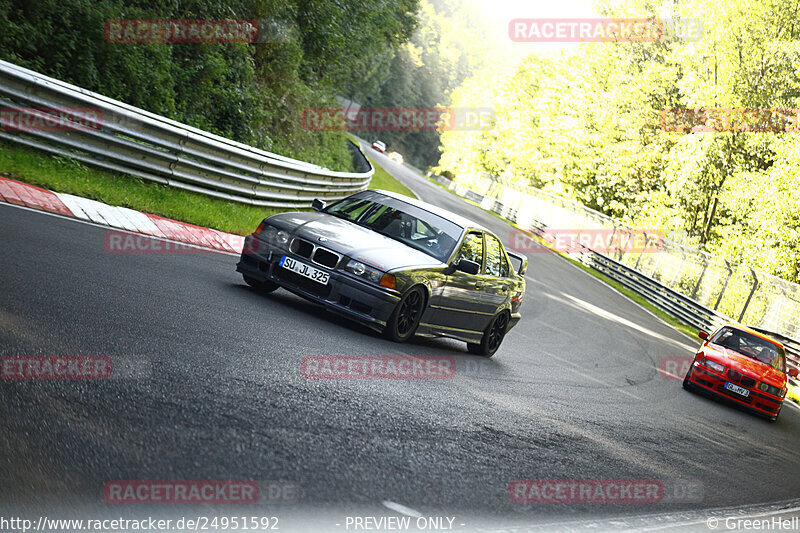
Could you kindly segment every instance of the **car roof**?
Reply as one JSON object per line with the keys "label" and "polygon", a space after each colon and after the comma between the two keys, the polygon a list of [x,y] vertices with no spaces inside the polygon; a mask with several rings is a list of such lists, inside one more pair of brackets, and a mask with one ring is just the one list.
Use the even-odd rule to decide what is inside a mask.
{"label": "car roof", "polygon": [[466,229],[474,229],[494,234],[493,232],[473,221],[444,209],[438,207],[423,201],[415,199],[405,195],[388,191],[377,189],[369,189],[368,191],[376,192],[402,201],[420,208],[446,219]]}
{"label": "car roof", "polygon": [[724,324],[719,328],[725,327],[729,327],[752,334],[759,337],[771,342],[779,346],[785,350],[785,348],[783,344],[775,339],[768,336],[756,330],[738,323],[729,322]]}

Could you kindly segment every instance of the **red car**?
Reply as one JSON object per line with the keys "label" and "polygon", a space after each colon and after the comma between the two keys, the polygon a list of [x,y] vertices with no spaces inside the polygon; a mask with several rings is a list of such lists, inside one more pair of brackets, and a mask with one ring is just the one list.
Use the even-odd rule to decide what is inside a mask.
{"label": "red car", "polygon": [[798,370],[794,368],[787,370],[785,350],[782,344],[742,325],[726,324],[710,336],[702,331],[698,334],[704,341],[683,381],[684,389],[711,393],[733,401],[742,406],[773,421],[778,418],[787,390],[788,376],[798,377]]}

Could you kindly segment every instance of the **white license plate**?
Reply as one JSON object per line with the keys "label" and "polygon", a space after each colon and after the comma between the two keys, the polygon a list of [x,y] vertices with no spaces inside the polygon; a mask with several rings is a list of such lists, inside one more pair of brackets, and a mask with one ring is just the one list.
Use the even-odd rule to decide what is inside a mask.
{"label": "white license plate", "polygon": [[726,389],[741,395],[748,398],[750,391],[747,389],[739,386],[729,382],[726,382],[725,387]]}
{"label": "white license plate", "polygon": [[304,263],[293,259],[287,256],[283,256],[279,261],[279,265],[284,268],[306,277],[323,285],[327,285],[329,280],[329,274],[326,272]]}

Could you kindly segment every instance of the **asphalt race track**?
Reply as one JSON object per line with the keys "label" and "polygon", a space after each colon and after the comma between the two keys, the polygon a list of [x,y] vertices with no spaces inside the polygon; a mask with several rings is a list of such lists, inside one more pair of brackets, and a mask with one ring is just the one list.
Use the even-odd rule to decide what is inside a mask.
{"label": "asphalt race track", "polygon": [[[280,516],[282,531],[348,531],[346,516],[401,516],[396,503],[424,517],[454,517],[453,531],[492,530],[521,524],[545,529],[629,516],[628,521],[599,523],[644,526],[633,517],[659,515],[673,521],[703,510],[789,500],[800,495],[800,410],[788,404],[775,424],[683,390],[680,382],[657,370],[666,358],[688,357],[701,342],[686,337],[560,257],[547,252],[530,254],[523,318],[491,361],[469,355],[463,342],[421,339],[400,346],[281,290],[264,297],[246,286],[234,269],[236,256],[215,253],[113,254],[104,251],[105,228],[1,204],[0,209],[0,355],[103,355],[111,359],[115,372],[104,380],[0,380],[0,515],[37,516],[241,515]],[[292,501],[206,507],[187,505],[114,505],[103,502],[104,485],[113,480],[250,480],[288,484],[298,489]],[[370,355],[455,356],[456,376],[441,380],[310,380],[300,374],[301,359],[309,355]],[[661,501],[618,504],[559,503],[519,504],[509,498],[509,482],[522,479],[599,480],[659,480],[670,494]],[[513,228],[370,149],[371,155],[425,200],[471,218],[492,229],[508,244]]]}

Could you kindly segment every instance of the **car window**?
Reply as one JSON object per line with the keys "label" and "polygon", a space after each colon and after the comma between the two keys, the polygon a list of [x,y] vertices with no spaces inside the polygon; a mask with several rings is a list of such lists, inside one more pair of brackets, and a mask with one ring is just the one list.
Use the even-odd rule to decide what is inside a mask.
{"label": "car window", "polygon": [[413,238],[417,239],[434,237],[436,235],[436,231],[432,227],[421,220],[417,219],[414,225],[413,230]]}
{"label": "car window", "polygon": [[375,208],[364,217],[361,218],[365,223],[370,225],[376,229],[380,230],[385,228],[396,216],[397,211],[392,209],[385,205],[376,205]]}
{"label": "car window", "polygon": [[440,216],[397,199],[385,196],[375,191],[367,191],[337,202],[326,208],[323,212],[345,219],[399,241],[444,262],[451,256],[463,230],[460,226]]}
{"label": "car window", "polygon": [[476,262],[482,267],[483,261],[483,235],[480,233],[471,232],[466,236],[460,250],[459,251],[458,260],[465,259]]}
{"label": "car window", "polygon": [[777,370],[784,371],[785,352],[777,345],[767,340],[748,332],[729,327],[724,327],[712,337],[710,341],[714,344],[725,347],[769,365]]}
{"label": "car window", "polygon": [[493,235],[485,234],[486,244],[486,274],[499,277],[507,277],[509,272],[508,261],[499,240]]}
{"label": "car window", "polygon": [[342,218],[346,218],[352,220],[356,220],[367,208],[376,205],[368,199],[352,196],[330,205],[325,211],[328,212],[333,213]]}

